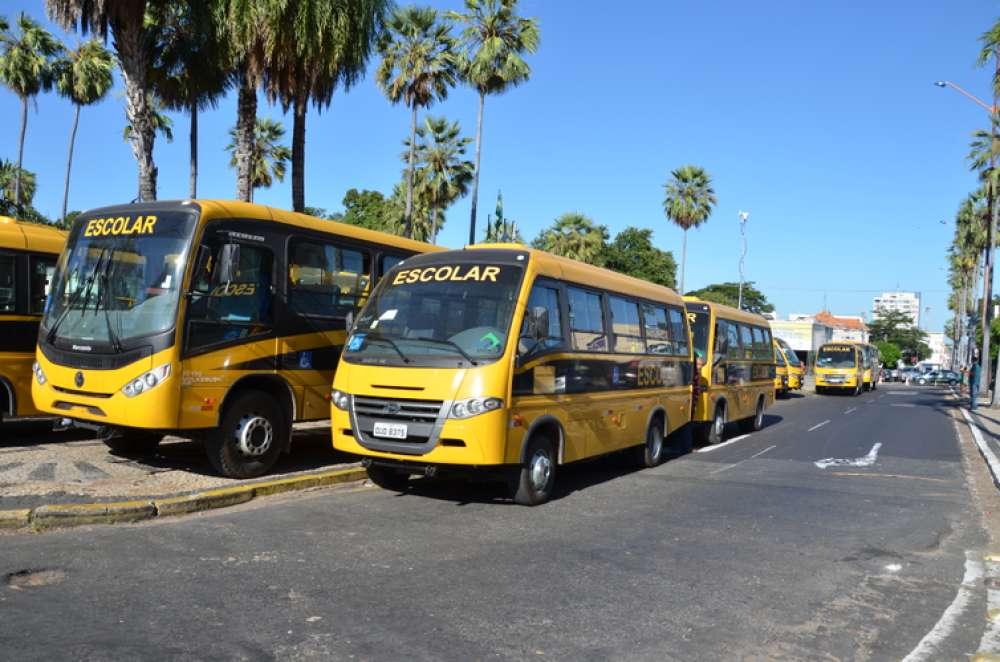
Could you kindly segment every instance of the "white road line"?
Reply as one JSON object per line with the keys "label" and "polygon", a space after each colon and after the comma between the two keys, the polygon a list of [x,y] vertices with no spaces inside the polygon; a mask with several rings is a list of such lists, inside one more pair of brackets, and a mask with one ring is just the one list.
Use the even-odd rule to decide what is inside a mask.
{"label": "white road line", "polygon": [[973,420],[966,408],[962,408],[961,410],[968,424],[978,448],[987,463],[995,484],[1000,485],[1000,460],[983,438],[978,426]]}
{"label": "white road line", "polygon": [[910,408],[916,407],[916,404],[910,403],[894,403],[889,406],[893,407],[897,407]]}
{"label": "white road line", "polygon": [[810,432],[815,430],[831,422],[828,418],[827,420],[815,425],[807,430],[807,432]]}
{"label": "white road line", "polygon": [[695,452],[708,452],[716,450],[741,440],[750,436],[749,434],[744,434],[733,438],[725,442],[718,444],[701,448]]}
{"label": "white road line", "polygon": [[968,557],[965,563],[965,571],[962,582],[953,601],[945,610],[935,625],[903,660],[903,662],[918,662],[922,660],[940,659],[941,655],[936,655],[938,647],[951,633],[959,623],[960,618],[969,607],[976,587],[983,576],[983,563]]}
{"label": "white road line", "polygon": [[728,465],[724,466],[718,469],[709,472],[709,475],[713,475],[725,471],[741,464],[746,460],[738,462]]}
{"label": "white road line", "polygon": [[883,445],[879,442],[874,444],[871,450],[865,456],[857,458],[851,459],[825,458],[814,462],[815,466],[822,469],[832,466],[845,466],[864,467],[871,466],[876,462],[879,449]]}
{"label": "white road line", "polygon": [[857,407],[852,407],[850,408],[843,413],[845,414],[849,414],[857,410]]}
{"label": "white road line", "polygon": [[749,459],[752,459],[760,456],[776,447],[776,445],[772,445],[757,453],[751,456]]}

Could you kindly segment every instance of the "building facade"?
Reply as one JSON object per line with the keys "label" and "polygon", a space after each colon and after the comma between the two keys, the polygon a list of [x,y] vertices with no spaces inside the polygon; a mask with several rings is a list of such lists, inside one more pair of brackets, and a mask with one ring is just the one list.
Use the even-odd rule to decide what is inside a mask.
{"label": "building facade", "polygon": [[869,339],[868,328],[861,317],[853,316],[835,316],[824,310],[814,316],[815,321],[827,325],[833,329],[832,341],[841,341],[867,343]]}
{"label": "building facade", "polygon": [[879,296],[874,297],[872,309],[874,317],[878,317],[881,312],[898,312],[903,313],[912,318],[913,324],[919,327],[920,323],[920,316],[921,298],[918,292],[884,292]]}
{"label": "building facade", "polygon": [[774,337],[782,339],[789,344],[806,366],[811,366],[816,352],[823,344],[833,340],[833,328],[816,320],[774,320],[769,322]]}

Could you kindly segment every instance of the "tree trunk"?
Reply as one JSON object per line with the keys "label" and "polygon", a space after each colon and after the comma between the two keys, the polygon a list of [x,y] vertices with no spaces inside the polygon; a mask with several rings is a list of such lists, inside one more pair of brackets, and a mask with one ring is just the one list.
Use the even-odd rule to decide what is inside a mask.
{"label": "tree trunk", "polygon": [[125,86],[127,119],[132,128],[131,140],[133,152],[138,164],[139,176],[139,200],[143,202],[156,200],[157,171],[153,157],[155,134],[147,96],[148,55],[144,47],[145,31],[141,26],[142,17],[139,17],[140,26],[126,25],[116,22],[111,22],[115,46]]}
{"label": "tree trunk", "polygon": [[75,140],[81,108],[80,104],[74,104],[74,113],[68,149],[68,154],[67,163],[64,186],[64,193],[60,221],[64,221],[67,213],[69,188]]}
{"label": "tree trunk", "polygon": [[26,126],[28,114],[28,97],[21,97],[22,107],[18,152],[17,168],[15,172],[15,180],[13,204],[19,211],[21,207],[21,194],[23,153],[26,131]]}
{"label": "tree trunk", "polygon": [[252,155],[255,138],[255,127],[257,103],[256,87],[244,67],[241,77],[238,95],[238,112],[236,149],[237,171],[237,199],[248,202],[252,202],[253,194],[253,172]]}
{"label": "tree trunk", "polygon": [[476,244],[476,231],[477,211],[478,193],[480,170],[480,161],[482,137],[482,129],[484,108],[485,94],[480,91],[477,122],[476,143],[476,147],[471,200],[469,244]]}
{"label": "tree trunk", "polygon": [[417,106],[415,103],[412,108],[410,139],[408,159],[407,178],[407,188],[406,192],[404,236],[408,238],[412,238],[413,225],[412,220],[413,195],[414,175],[415,147],[417,116]]}
{"label": "tree trunk", "polygon": [[198,108],[196,102],[192,102],[189,107],[190,115],[189,178],[189,199],[197,199],[198,162]]}
{"label": "tree trunk", "polygon": [[304,200],[304,158],[305,142],[307,99],[300,98],[297,94],[294,103],[294,116],[292,150],[292,202],[293,210],[297,212],[304,212],[305,207]]}
{"label": "tree trunk", "polygon": [[436,203],[432,210],[432,218],[431,241],[432,244],[436,245],[436,237],[438,229],[439,209]]}
{"label": "tree trunk", "polygon": [[685,228],[683,232],[682,249],[682,254],[681,269],[679,285],[679,292],[683,297],[684,291],[685,270],[686,262],[686,243],[687,229]]}

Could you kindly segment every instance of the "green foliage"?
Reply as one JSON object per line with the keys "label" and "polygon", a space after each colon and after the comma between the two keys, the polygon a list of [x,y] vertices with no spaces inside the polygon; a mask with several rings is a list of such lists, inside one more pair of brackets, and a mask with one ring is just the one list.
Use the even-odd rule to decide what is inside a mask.
{"label": "green foliage", "polygon": [[710,215],[714,206],[717,202],[710,175],[702,168],[690,164],[672,171],[670,180],[664,185],[665,195],[663,202],[664,213],[670,220],[685,231],[704,223]]}
{"label": "green foliage", "polygon": [[524,244],[524,239],[514,220],[509,220],[504,217],[502,194],[499,190],[498,193],[495,214],[486,225],[484,236],[484,243],[515,243]]}
{"label": "green foliage", "polygon": [[438,20],[438,13],[434,9],[409,6],[396,9],[388,20],[378,44],[378,50],[382,58],[376,73],[376,82],[390,101],[394,104],[402,102],[410,108],[425,107],[437,100],[446,99],[450,87],[455,85],[458,72],[454,48],[455,42],[450,33],[450,27],[447,22]]}
{"label": "green foliage", "polygon": [[[253,189],[270,187],[274,180],[283,181],[287,170],[287,164],[291,157],[291,149],[279,143],[286,133],[281,122],[268,118],[256,118],[255,139],[251,152],[251,178]],[[230,167],[237,167],[237,127],[230,129],[231,142],[226,148],[231,154]]]}
{"label": "green foliage", "polygon": [[883,365],[890,368],[895,368],[902,357],[902,353],[900,349],[896,344],[886,341],[878,341],[873,344],[878,348]]}
{"label": "green foliage", "polygon": [[19,217],[18,209],[31,207],[36,190],[36,174],[30,171],[21,169],[20,195],[19,199],[15,201],[15,181],[18,168],[14,163],[0,159],[0,202],[5,210],[1,212],[5,215]]}
{"label": "green foliage", "polygon": [[62,50],[62,44],[39,24],[22,12],[16,22],[18,33],[11,33],[8,27],[0,39],[0,82],[23,101],[51,88],[55,80],[53,60]]}
{"label": "green foliage", "polygon": [[364,189],[360,190],[352,188],[347,191],[342,201],[345,211],[339,221],[377,231],[388,231],[390,211],[390,203],[381,192]]}
{"label": "green foliage", "polygon": [[[687,295],[694,296],[704,300],[723,304],[736,308],[739,302],[739,282],[726,282],[718,284],[713,284],[698,290],[688,292]],[[746,281],[743,285],[743,311],[759,314],[774,312],[774,306],[766,300],[766,296],[753,285],[753,281]]]}
{"label": "green foliage", "polygon": [[531,76],[531,70],[523,56],[537,51],[540,40],[540,33],[537,20],[533,18],[523,18],[515,14],[517,0],[465,0],[466,13],[449,12],[451,18],[464,25],[460,36],[462,78],[482,95],[503,93],[508,89],[526,81]]}
{"label": "green foliage", "polygon": [[[467,193],[473,174],[473,163],[465,158],[466,149],[471,140],[462,136],[458,121],[449,123],[446,118],[427,116],[416,132],[417,140],[415,154],[416,167],[414,175],[415,193],[430,209],[432,220],[430,240],[436,243],[436,235],[445,222],[443,210]],[[409,151],[409,140],[404,143]]]}
{"label": "green foliage", "polygon": [[619,233],[611,243],[606,246],[603,262],[607,268],[645,280],[672,288],[677,286],[675,282],[677,265],[671,252],[658,249],[652,243],[652,230],[628,227]]}
{"label": "green foliage", "polygon": [[580,213],[572,212],[561,215],[550,228],[543,230],[532,243],[534,247],[545,251],[598,266],[602,266],[606,251],[605,245],[608,239],[608,229],[604,226],[595,224],[591,219]]}
{"label": "green foliage", "polygon": [[886,342],[896,345],[900,350],[905,360],[915,357],[919,360],[926,358],[932,353],[926,342],[927,334],[914,325],[913,318],[899,311],[879,311],[873,321],[869,323],[869,335],[872,343]]}
{"label": "green foliage", "polygon": [[55,85],[60,94],[70,100],[73,104],[83,106],[94,104],[106,97],[113,84],[112,73],[114,65],[111,53],[96,38],[85,42],[76,49],[68,51],[64,57],[58,59],[54,64]]}

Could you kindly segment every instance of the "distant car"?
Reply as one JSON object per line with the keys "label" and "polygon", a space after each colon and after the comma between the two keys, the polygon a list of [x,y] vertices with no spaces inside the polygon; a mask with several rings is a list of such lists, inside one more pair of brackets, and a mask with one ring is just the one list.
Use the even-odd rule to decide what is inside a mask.
{"label": "distant car", "polygon": [[897,381],[909,383],[921,375],[915,368],[903,368],[898,370],[897,375]]}
{"label": "distant car", "polygon": [[883,368],[881,378],[883,382],[891,382],[898,381],[898,375],[899,371],[895,369],[891,368]]}
{"label": "distant car", "polygon": [[916,382],[921,385],[936,385],[941,384],[956,385],[961,382],[962,378],[959,373],[949,370],[934,370],[916,377]]}

